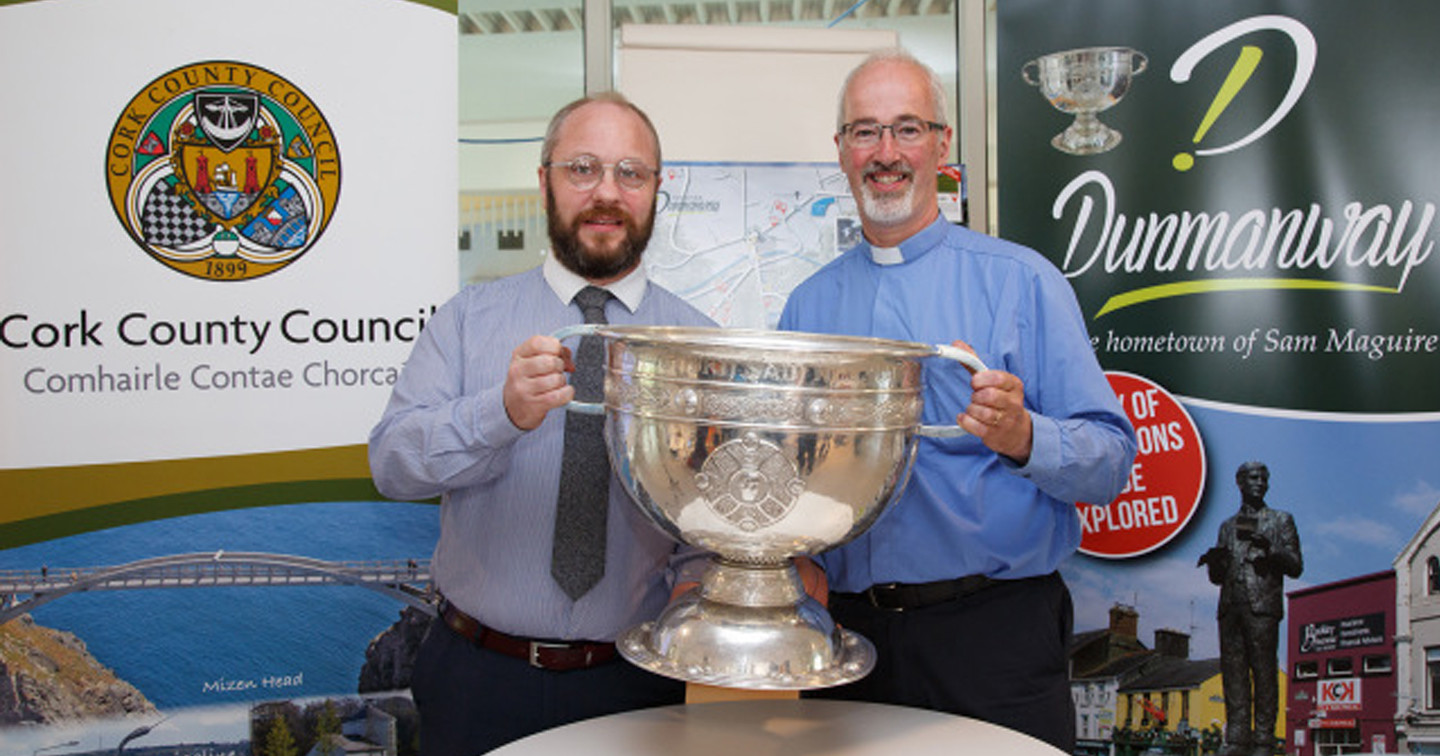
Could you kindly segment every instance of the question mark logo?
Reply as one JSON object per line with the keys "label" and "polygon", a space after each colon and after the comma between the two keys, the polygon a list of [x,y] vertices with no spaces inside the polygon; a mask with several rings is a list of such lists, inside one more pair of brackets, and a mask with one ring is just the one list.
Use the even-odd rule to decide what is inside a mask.
{"label": "question mark logo", "polygon": [[[1242,36],[1256,31],[1275,30],[1286,34],[1296,47],[1296,67],[1290,86],[1279,105],[1261,125],[1244,137],[1223,146],[1178,153],[1171,163],[1177,171],[1184,172],[1194,167],[1196,157],[1224,154],[1241,148],[1259,139],[1275,127],[1295,106],[1313,74],[1317,56],[1316,40],[1309,29],[1292,17],[1268,15],[1244,19],[1214,32],[1197,42],[1178,57],[1171,70],[1171,79],[1177,83],[1186,83],[1199,61],[1226,44]],[[1263,52],[1257,47],[1245,45],[1196,132],[1192,142],[1198,145],[1214,123],[1248,80],[1260,62]]]}

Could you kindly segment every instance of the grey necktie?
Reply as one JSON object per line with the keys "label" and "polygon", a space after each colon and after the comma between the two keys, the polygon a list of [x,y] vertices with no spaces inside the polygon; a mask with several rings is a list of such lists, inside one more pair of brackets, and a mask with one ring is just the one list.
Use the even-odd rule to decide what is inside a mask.
{"label": "grey necktie", "polygon": [[[567,412],[564,443],[554,534],[551,573],[556,581],[572,600],[580,598],[601,579],[604,569],[610,467],[603,436],[604,416]],[[598,336],[584,336],[575,353],[575,371],[571,379],[577,401],[598,402],[603,400],[603,339]],[[587,323],[607,323],[603,307],[612,295],[602,288],[587,286],[575,296]]]}

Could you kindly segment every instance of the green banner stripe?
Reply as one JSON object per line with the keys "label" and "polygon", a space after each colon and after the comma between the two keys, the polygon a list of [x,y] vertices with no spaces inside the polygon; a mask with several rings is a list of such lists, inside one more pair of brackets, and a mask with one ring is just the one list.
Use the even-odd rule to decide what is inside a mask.
{"label": "green banner stripe", "polygon": [[194,514],[265,506],[330,501],[354,501],[387,500],[376,490],[370,478],[297,481],[233,487],[166,495],[111,503],[82,510],[69,511],[0,525],[0,550],[72,535],[126,525]]}
{"label": "green banner stripe", "polygon": [[458,16],[458,0],[407,0],[416,4],[434,8]]}
{"label": "green banner stripe", "polygon": [[1133,305],[1155,300],[1188,295],[1223,291],[1280,290],[1290,289],[1296,290],[1364,291],[1390,294],[1399,293],[1396,289],[1372,285],[1308,279],[1258,278],[1234,278],[1179,282],[1142,288],[1110,297],[1096,315],[1096,319],[1108,313]]}
{"label": "green banner stripe", "polygon": [[0,470],[0,489],[7,493],[0,505],[0,525],[75,511],[85,511],[119,502],[149,500],[173,494],[299,481],[361,479],[369,476],[366,445],[260,453],[233,456]]}

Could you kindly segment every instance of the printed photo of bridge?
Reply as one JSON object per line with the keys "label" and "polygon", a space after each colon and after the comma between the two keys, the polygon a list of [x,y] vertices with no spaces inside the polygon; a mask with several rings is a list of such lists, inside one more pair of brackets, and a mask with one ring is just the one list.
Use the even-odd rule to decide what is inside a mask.
{"label": "printed photo of bridge", "polygon": [[[389,716],[403,724],[408,697],[407,644],[416,643],[434,614],[428,559],[438,534],[438,508],[431,504],[353,501],[255,507],[197,514],[116,527],[0,549],[0,673],[8,674],[18,695],[0,703],[0,754],[113,752],[126,737],[147,728],[132,748],[189,744],[186,754],[207,753],[200,744],[249,743],[256,706],[306,710],[319,700],[345,701],[345,717],[367,717],[371,725]],[[379,715],[373,700],[386,700],[387,716]]]}

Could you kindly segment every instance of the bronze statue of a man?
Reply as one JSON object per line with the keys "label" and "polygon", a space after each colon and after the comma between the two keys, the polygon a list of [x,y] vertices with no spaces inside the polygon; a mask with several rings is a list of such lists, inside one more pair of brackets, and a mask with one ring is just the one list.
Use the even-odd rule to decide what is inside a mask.
{"label": "bronze statue of a man", "polygon": [[1279,625],[1284,613],[1283,579],[1287,576],[1295,578],[1302,574],[1303,564],[1298,535],[1291,514],[1266,506],[1269,472],[1264,463],[1248,462],[1238,468],[1235,479],[1243,500],[1239,511],[1221,524],[1215,546],[1200,557],[1199,564],[1207,565],[1209,581],[1221,587],[1217,612],[1223,692],[1226,716],[1224,744],[1218,756],[1272,756],[1278,707],[1278,659]]}

